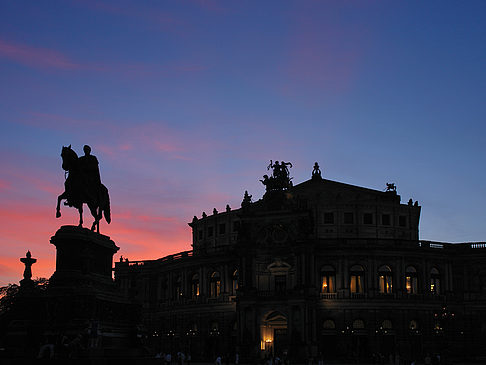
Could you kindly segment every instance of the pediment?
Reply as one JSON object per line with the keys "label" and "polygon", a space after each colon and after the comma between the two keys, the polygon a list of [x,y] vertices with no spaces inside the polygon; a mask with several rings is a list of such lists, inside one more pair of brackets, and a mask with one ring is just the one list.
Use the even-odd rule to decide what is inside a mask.
{"label": "pediment", "polygon": [[276,258],[272,263],[267,266],[267,269],[273,274],[282,274],[286,273],[291,269],[291,265],[284,261],[280,258]]}

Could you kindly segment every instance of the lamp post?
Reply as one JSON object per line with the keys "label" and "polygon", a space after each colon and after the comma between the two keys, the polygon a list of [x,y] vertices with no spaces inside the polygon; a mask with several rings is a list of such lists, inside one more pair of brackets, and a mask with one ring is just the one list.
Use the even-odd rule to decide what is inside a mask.
{"label": "lamp post", "polygon": [[441,341],[442,347],[441,355],[443,359],[442,363],[446,363],[448,360],[450,352],[450,338],[453,331],[452,324],[455,318],[455,313],[450,310],[445,303],[438,312],[434,312],[434,331],[437,336],[442,336],[443,340]]}

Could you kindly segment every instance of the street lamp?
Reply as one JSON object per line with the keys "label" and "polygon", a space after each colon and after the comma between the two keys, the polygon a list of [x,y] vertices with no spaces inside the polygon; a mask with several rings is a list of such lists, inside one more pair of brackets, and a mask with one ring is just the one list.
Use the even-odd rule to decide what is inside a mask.
{"label": "street lamp", "polygon": [[450,353],[450,349],[449,345],[451,341],[450,342],[450,338],[452,331],[452,324],[455,318],[455,313],[450,310],[445,303],[438,312],[434,312],[434,330],[435,334],[443,336],[442,347],[442,355],[444,356],[446,352]]}

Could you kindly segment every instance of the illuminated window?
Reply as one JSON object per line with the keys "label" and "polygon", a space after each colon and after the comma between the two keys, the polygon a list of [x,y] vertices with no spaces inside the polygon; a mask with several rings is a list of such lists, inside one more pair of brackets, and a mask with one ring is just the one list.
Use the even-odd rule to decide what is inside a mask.
{"label": "illuminated window", "polygon": [[214,297],[218,297],[221,293],[221,278],[219,272],[214,272],[211,274],[210,281],[210,296],[214,298]]}
{"label": "illuminated window", "polygon": [[385,265],[381,267],[380,268],[378,272],[379,280],[379,289],[380,293],[387,294],[393,293],[392,292],[392,282],[393,280],[392,271],[389,266]]}
{"label": "illuminated window", "polygon": [[335,291],[335,271],[333,267],[328,265],[326,265],[322,267],[321,272],[321,286],[320,284],[321,289],[321,293],[334,293]]}
{"label": "illuminated window", "polygon": [[219,323],[217,321],[213,321],[210,323],[210,327],[209,334],[213,336],[221,334],[219,332]]}
{"label": "illuminated window", "polygon": [[190,323],[190,324],[186,333],[187,336],[193,336],[197,334],[198,328],[197,323],[195,322]]}
{"label": "illuminated window", "polygon": [[363,329],[365,328],[365,324],[363,320],[359,319],[357,319],[353,321],[352,328],[355,329]]}
{"label": "illuminated window", "polygon": [[233,295],[236,295],[236,292],[238,288],[238,281],[239,275],[238,270],[236,270],[233,272],[232,279],[232,291]]}
{"label": "illuminated window", "polygon": [[354,265],[350,270],[350,289],[351,293],[364,293],[364,270],[362,266],[360,265]]}
{"label": "illuminated window", "polygon": [[410,266],[406,268],[405,285],[407,294],[416,294],[418,293],[417,280],[417,273],[415,268],[411,266]]}
{"label": "illuminated window", "polygon": [[439,295],[440,293],[440,275],[439,271],[435,268],[432,268],[431,272],[430,273],[430,290],[432,294]]}
{"label": "illuminated window", "polygon": [[336,327],[335,323],[332,319],[328,319],[323,322],[323,329],[335,329]]}
{"label": "illuminated window", "polygon": [[200,294],[200,287],[199,276],[198,274],[194,274],[192,277],[191,282],[191,294],[192,298],[195,298],[199,296]]}
{"label": "illuminated window", "polygon": [[418,330],[419,326],[418,327],[418,322],[415,320],[411,320],[409,324],[409,329],[413,331]]}
{"label": "illuminated window", "polygon": [[393,328],[392,323],[390,320],[384,320],[382,323],[381,327],[384,329],[388,329],[388,330]]}

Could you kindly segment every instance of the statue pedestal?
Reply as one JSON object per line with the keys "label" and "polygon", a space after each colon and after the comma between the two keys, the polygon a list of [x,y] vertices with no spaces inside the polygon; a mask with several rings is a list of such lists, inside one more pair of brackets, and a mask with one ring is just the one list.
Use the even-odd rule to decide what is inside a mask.
{"label": "statue pedestal", "polygon": [[65,333],[70,339],[79,334],[88,345],[82,356],[89,357],[110,357],[122,353],[132,345],[131,335],[138,319],[138,308],[130,303],[117,288],[112,276],[113,256],[119,249],[109,237],[93,232],[88,229],[74,226],[62,226],[51,239],[51,243],[55,246],[57,251],[56,262],[56,270],[50,279],[46,297],[47,307],[46,319],[51,333]]}
{"label": "statue pedestal", "polygon": [[113,286],[112,272],[113,262],[113,256],[119,249],[109,237],[93,232],[88,229],[74,226],[62,226],[51,239],[51,243],[56,246],[57,253],[56,260],[56,270],[50,281],[52,285],[57,286],[88,285],[98,287]]}

